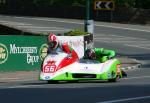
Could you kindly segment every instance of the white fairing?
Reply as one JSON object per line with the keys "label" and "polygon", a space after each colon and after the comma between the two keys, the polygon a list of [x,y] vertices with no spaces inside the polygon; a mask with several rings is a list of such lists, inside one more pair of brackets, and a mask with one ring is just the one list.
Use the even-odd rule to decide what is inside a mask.
{"label": "white fairing", "polygon": [[57,52],[59,53],[55,53],[47,55],[45,59],[44,58],[43,66],[47,64],[49,60],[50,61],[55,61],[55,65],[57,65],[57,67],[62,60],[64,58],[68,55],[67,54],[62,52]]}
{"label": "white fairing", "polygon": [[[85,73],[100,74],[105,72],[109,70],[109,69],[113,62],[114,63],[117,60],[115,59],[106,61],[108,62],[102,63],[101,63],[97,61],[91,60],[82,59],[80,60],[62,68],[59,70],[53,73],[45,73],[41,72],[40,76],[42,80],[49,80],[55,77],[65,73],[67,72],[70,73]],[[63,58],[64,58],[68,55],[65,53],[60,52],[62,53],[57,53],[48,55],[45,59],[43,65],[43,66],[47,64],[47,62],[51,60],[52,61],[56,61],[55,64],[57,66],[59,65]]]}
{"label": "white fairing", "polygon": [[[58,52],[56,53],[52,53],[46,56],[43,62],[43,67],[40,69],[44,68],[44,66],[48,64],[49,61],[55,61],[55,65],[58,66],[62,60],[64,58],[68,55],[67,54],[62,52]],[[40,76],[43,80],[47,80],[51,79],[56,76],[56,73],[58,72],[50,73],[45,73],[41,71]]]}

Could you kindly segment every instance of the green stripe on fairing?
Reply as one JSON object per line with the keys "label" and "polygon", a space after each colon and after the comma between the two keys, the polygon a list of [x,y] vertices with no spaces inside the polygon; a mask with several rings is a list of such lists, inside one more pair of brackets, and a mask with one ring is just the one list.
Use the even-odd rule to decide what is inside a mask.
{"label": "green stripe on fairing", "polygon": [[[114,61],[110,67],[110,69],[106,72],[102,74],[99,74],[100,79],[105,80],[112,79],[116,77],[116,76],[115,74],[115,77],[108,77],[108,73],[112,73],[113,70],[116,74],[116,65],[119,64],[121,64],[119,60],[118,59],[114,59]],[[120,73],[120,75],[121,75],[121,74]]]}
{"label": "green stripe on fairing", "polygon": [[[121,62],[117,59],[115,59],[114,64],[113,62],[109,70],[109,72],[110,72],[114,71],[116,74],[117,68],[115,67],[119,64],[121,64]],[[117,75],[114,76],[116,77],[112,77],[112,78],[116,78]],[[110,79],[109,77],[108,79]],[[121,74],[120,73],[120,75],[121,75]]]}

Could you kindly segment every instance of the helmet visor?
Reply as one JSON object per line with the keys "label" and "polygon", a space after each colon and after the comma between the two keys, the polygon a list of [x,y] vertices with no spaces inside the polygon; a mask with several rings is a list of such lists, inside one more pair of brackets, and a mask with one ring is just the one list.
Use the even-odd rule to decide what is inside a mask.
{"label": "helmet visor", "polygon": [[95,51],[91,49],[89,49],[85,51],[85,58],[88,59],[95,59],[96,58]]}
{"label": "helmet visor", "polygon": [[55,48],[57,44],[57,42],[55,41],[51,41],[53,42],[49,42],[48,44],[50,48]]}

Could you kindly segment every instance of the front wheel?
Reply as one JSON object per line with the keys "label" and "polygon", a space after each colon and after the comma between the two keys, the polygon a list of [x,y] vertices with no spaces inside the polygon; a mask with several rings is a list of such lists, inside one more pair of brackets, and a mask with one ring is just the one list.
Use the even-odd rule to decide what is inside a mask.
{"label": "front wheel", "polygon": [[110,79],[108,79],[108,82],[117,82],[118,81],[120,77],[118,75],[114,78]]}
{"label": "front wheel", "polygon": [[119,78],[119,74],[118,76],[117,73],[114,71],[113,70],[111,74],[112,78],[107,80],[109,81],[107,82],[117,82]]}

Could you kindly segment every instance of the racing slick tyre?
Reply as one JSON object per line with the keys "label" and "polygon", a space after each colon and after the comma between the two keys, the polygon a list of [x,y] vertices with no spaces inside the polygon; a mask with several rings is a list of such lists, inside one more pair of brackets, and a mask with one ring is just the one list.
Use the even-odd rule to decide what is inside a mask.
{"label": "racing slick tyre", "polygon": [[112,78],[114,79],[108,79],[108,82],[117,82],[117,78]]}
{"label": "racing slick tyre", "polygon": [[68,80],[70,81],[66,81],[69,83],[78,83],[78,80]]}
{"label": "racing slick tyre", "polygon": [[48,82],[47,80],[48,84],[56,84],[60,82],[57,80],[48,80]]}
{"label": "racing slick tyre", "polygon": [[117,74],[113,71],[112,72],[112,77],[115,77],[107,80],[109,81],[107,82],[117,82],[119,79],[119,75],[115,75]]}
{"label": "racing slick tyre", "polygon": [[120,76],[119,78],[118,74],[116,77],[112,79],[108,79],[108,82],[115,82],[119,81]]}
{"label": "racing slick tyre", "polygon": [[127,77],[127,73],[123,70],[121,70],[122,76],[123,77]]}

